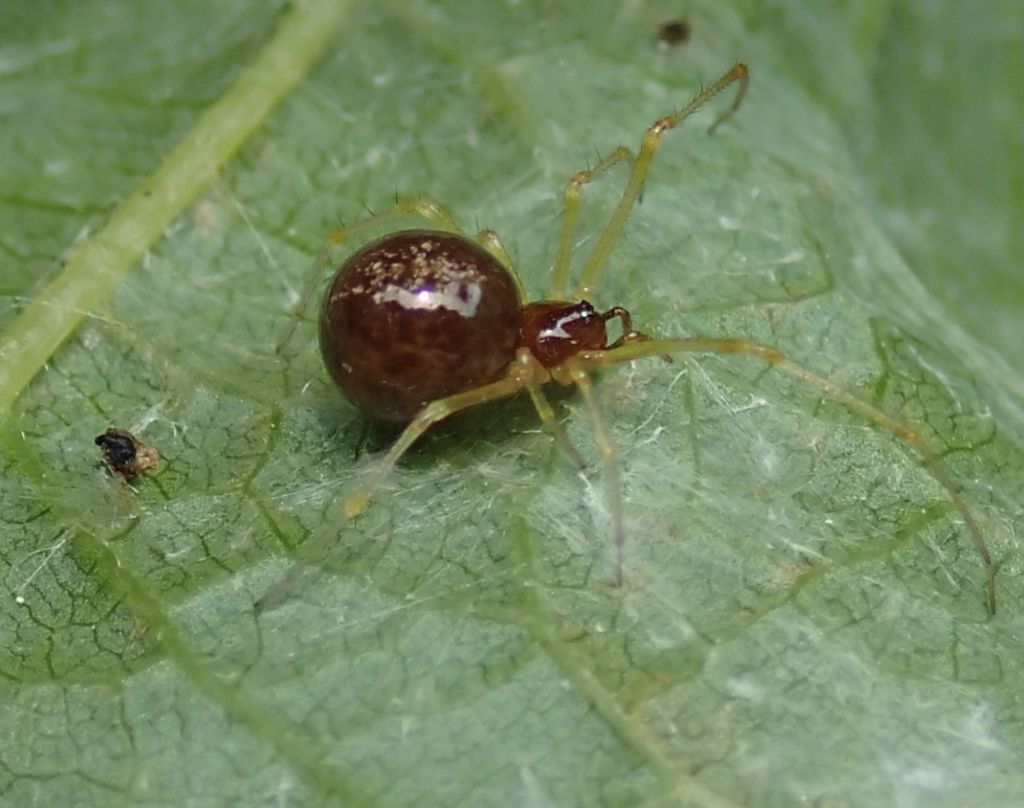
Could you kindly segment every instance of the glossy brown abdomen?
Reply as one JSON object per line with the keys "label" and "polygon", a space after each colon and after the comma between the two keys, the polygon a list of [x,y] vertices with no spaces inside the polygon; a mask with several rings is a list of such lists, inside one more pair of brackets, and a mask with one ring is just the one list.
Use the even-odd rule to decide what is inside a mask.
{"label": "glossy brown abdomen", "polygon": [[373,419],[406,423],[429,402],[495,380],[514,358],[519,327],[521,300],[508,271],[487,250],[460,236],[440,231],[408,230],[386,236],[362,248],[343,264],[328,287],[320,317],[320,346],[326,367],[348,400]]}

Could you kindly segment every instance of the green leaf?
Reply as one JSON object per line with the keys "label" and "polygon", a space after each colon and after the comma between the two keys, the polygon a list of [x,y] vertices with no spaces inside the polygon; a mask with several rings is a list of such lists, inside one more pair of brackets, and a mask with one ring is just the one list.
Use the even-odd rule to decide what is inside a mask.
{"label": "green leaf", "polygon": [[[0,517],[5,598],[0,603],[0,803],[7,805],[930,805],[1009,805],[1024,789],[1020,636],[1021,392],[1019,346],[1022,156],[1019,113],[1021,11],[1008,0],[965,12],[948,0],[916,12],[877,2],[850,3],[842,14],[797,3],[691,4],[692,40],[675,49],[655,43],[663,5],[598,2],[560,13],[545,3],[267,3],[37,3],[7,12],[0,30],[0,169],[5,230],[0,270]],[[643,129],[740,59],[752,67],[751,92],[736,116],[709,138],[710,109],[667,135],[594,302],[628,307],[641,330],[661,335],[744,336],[768,343],[919,431],[940,456],[981,526],[998,566],[999,613],[985,613],[983,565],[950,498],[910,446],[843,406],[747,357],[686,355],[610,368],[598,380],[625,500],[625,588],[615,588],[607,489],[590,419],[577,395],[552,391],[559,417],[588,464],[580,474],[553,446],[525,399],[490,404],[430,431],[285,601],[257,616],[251,606],[299,558],[391,437],[367,426],[326,380],[308,316],[283,357],[273,351],[306,272],[331,228],[412,195],[431,195],[467,228],[499,230],[532,294],[544,294],[568,176],[621,144],[637,148]],[[161,466],[126,486],[100,469],[93,437],[111,425],[130,429],[162,453]],[[620,167],[585,189],[579,259],[593,243],[626,180]]]}

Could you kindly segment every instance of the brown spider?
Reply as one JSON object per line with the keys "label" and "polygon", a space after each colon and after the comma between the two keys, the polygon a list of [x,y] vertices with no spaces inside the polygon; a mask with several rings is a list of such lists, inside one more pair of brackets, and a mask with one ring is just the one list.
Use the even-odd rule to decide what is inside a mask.
{"label": "brown spider", "polygon": [[[324,255],[314,264],[297,315],[308,305],[333,249],[369,225],[418,213],[438,229],[401,230],[363,246],[340,266],[330,284],[321,309],[319,339],[325,365],[344,395],[368,417],[406,425],[397,440],[343,503],[347,520],[362,513],[375,489],[417,439],[433,425],[462,410],[527,390],[544,425],[571,458],[579,460],[558,424],[541,387],[551,381],[577,386],[593,419],[608,488],[618,585],[623,583],[623,513],[615,449],[588,374],[590,370],[650,356],[690,352],[734,353],[760,359],[786,374],[811,385],[888,431],[918,451],[963,518],[986,567],[987,609],[995,613],[994,569],[982,533],[943,465],[918,432],[832,382],[788,360],[776,347],[741,338],[655,338],[635,330],[628,310],[618,306],[599,313],[589,301],[623,227],[642,192],[649,166],[663,136],[731,84],[739,85],[734,102],[713,121],[711,132],[738,109],[750,82],[747,67],[740,62],[683,107],[655,121],[645,132],[637,155],[622,146],[592,168],[574,174],[566,187],[561,231],[548,298],[523,304],[522,288],[498,235],[486,229],[471,240],[439,205],[422,198],[396,203],[391,210],[330,233]],[[582,270],[575,292],[569,297],[570,264],[582,187],[621,161],[631,163],[631,173],[618,204]],[[284,578],[256,602],[262,609],[283,595],[308,563],[320,556],[341,527],[339,522],[320,533]],[[605,325],[618,318],[623,334],[610,343]],[[282,348],[294,331],[294,318],[278,346]]]}

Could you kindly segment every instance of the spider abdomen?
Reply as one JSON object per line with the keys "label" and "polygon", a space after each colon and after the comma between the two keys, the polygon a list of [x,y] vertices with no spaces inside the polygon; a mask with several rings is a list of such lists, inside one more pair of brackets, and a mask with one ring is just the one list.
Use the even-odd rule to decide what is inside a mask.
{"label": "spider abdomen", "polygon": [[344,262],[330,283],[321,312],[319,338],[325,366],[348,400],[373,419],[402,423],[408,421],[429,402],[488,383],[499,377],[515,356],[520,320],[521,300],[515,284],[505,267],[483,247],[461,236],[442,231],[408,230],[388,235],[363,247]]}

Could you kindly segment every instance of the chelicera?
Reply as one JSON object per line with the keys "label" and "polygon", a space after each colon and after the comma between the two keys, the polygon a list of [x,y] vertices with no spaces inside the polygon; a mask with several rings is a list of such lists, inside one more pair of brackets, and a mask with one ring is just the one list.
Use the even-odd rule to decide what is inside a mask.
{"label": "chelicera", "polygon": [[[507,252],[495,232],[484,230],[472,238],[461,232],[451,216],[427,198],[399,202],[390,210],[331,233],[325,253],[312,269],[299,311],[309,302],[333,250],[363,229],[387,219],[418,215],[432,223],[433,229],[404,229],[370,242],[345,260],[328,286],[319,317],[319,343],[326,367],[345,397],[371,419],[405,425],[395,442],[344,502],[344,519],[360,515],[379,484],[424,431],[464,409],[527,391],[541,420],[571,459],[580,460],[559,425],[542,387],[550,381],[577,387],[593,420],[607,486],[615,555],[615,581],[622,585],[625,565],[622,503],[614,449],[588,371],[645,357],[688,352],[730,353],[756,358],[836,399],[915,449],[956,506],[987,568],[986,601],[990,613],[995,611],[994,571],[988,549],[974,519],[948,473],[919,433],[834,383],[788,360],[776,347],[741,338],[666,338],[650,336],[635,330],[629,311],[618,305],[602,311],[590,303],[604,266],[639,195],[661,137],[733,83],[739,87],[732,104],[710,125],[711,132],[738,109],[750,81],[747,68],[740,63],[676,111],[655,121],[646,131],[636,155],[622,146],[592,168],[574,174],[565,190],[562,226],[548,297],[527,303]],[[587,260],[573,294],[569,294],[570,266],[582,188],[615,164],[630,163],[631,172],[622,196]],[[320,556],[341,528],[340,522],[322,531],[283,579],[256,603],[260,609],[285,593],[307,564]],[[610,340],[607,325],[619,321],[618,337]],[[283,348],[294,328],[294,319],[278,346]]]}

